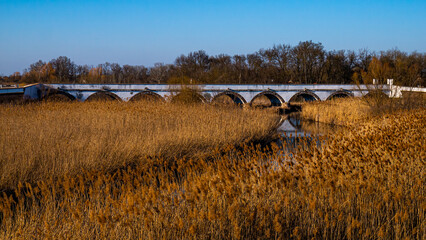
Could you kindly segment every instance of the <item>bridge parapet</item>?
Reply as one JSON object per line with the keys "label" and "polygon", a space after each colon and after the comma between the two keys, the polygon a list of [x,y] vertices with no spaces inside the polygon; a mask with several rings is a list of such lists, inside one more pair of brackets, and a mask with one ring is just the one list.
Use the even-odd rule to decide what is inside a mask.
{"label": "bridge parapet", "polygon": [[7,91],[17,91],[24,92],[24,99],[41,99],[52,93],[66,93],[66,95],[79,101],[84,101],[95,94],[105,93],[117,99],[128,101],[137,95],[140,96],[147,93],[159,99],[169,99],[183,88],[192,88],[200,94],[206,102],[210,102],[217,98],[217,96],[225,95],[231,98],[235,103],[242,104],[250,104],[259,97],[264,96],[270,100],[273,106],[281,105],[288,102],[295,101],[298,97],[302,100],[309,101],[313,100],[318,101],[322,101],[330,99],[334,97],[344,97],[349,96],[360,97],[366,95],[371,90],[380,90],[390,97],[401,97],[403,91],[426,92],[426,88],[413,88],[391,85],[357,85],[335,84],[309,84],[289,85],[249,84],[251,85],[220,84],[191,85],[187,86],[168,84],[35,84],[16,89],[0,89],[0,94]]}

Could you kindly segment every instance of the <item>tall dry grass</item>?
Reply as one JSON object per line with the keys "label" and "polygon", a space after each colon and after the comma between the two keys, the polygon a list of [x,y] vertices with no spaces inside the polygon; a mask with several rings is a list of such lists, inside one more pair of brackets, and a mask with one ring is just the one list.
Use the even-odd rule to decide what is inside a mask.
{"label": "tall dry grass", "polygon": [[407,94],[404,98],[398,99],[391,99],[387,97],[383,93],[361,98],[339,98],[328,101],[303,103],[301,116],[305,119],[323,123],[347,126],[352,126],[376,116],[406,109],[417,109],[426,107],[426,103],[425,99],[414,94]]}
{"label": "tall dry grass", "polygon": [[7,239],[51,238],[56,239],[293,239],[424,239],[426,235],[425,203],[426,110],[402,111],[373,118],[345,132],[327,136],[328,143],[320,146],[315,144],[288,155],[273,144],[268,150],[244,144],[238,149],[231,147],[224,152],[217,152],[210,160],[184,161],[176,158],[176,165],[164,167],[162,159],[150,159],[157,163],[150,166],[141,164],[108,172],[101,169],[82,172],[75,177],[47,178],[33,186],[20,184],[13,196],[4,195],[0,201],[2,220],[0,227],[0,238]]}
{"label": "tall dry grass", "polygon": [[0,189],[17,186],[18,182],[33,182],[44,179],[48,176],[76,175],[82,169],[114,169],[142,161],[147,161],[145,157],[159,157],[167,159],[208,155],[212,150],[236,143],[265,140],[273,133],[276,116],[255,110],[227,109],[220,109],[209,106],[195,106],[137,102],[133,103],[105,102],[81,103],[60,103],[48,102],[23,105],[0,105]]}
{"label": "tall dry grass", "polygon": [[303,104],[301,114],[302,118],[313,121],[330,124],[341,125],[347,126],[356,124],[360,121],[371,117],[371,108],[366,102],[359,98],[341,98],[333,100],[320,102],[311,102]]}

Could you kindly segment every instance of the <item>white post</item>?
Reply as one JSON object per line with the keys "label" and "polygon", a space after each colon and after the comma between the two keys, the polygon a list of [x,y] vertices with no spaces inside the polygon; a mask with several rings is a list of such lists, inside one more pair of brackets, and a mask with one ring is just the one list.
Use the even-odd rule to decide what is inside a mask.
{"label": "white post", "polygon": [[387,79],[387,84],[389,85],[390,93],[390,97],[393,98],[398,97],[397,88],[393,86],[393,79]]}

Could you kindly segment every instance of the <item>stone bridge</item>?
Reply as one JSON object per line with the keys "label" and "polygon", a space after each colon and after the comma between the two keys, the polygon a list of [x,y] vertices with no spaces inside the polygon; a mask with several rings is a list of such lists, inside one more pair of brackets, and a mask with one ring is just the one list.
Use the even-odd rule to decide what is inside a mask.
{"label": "stone bridge", "polygon": [[185,91],[184,89],[191,89],[191,95],[200,102],[209,103],[214,103],[227,102],[244,105],[247,104],[254,105],[258,102],[269,102],[269,106],[282,106],[286,103],[288,104],[307,101],[323,101],[335,98],[344,97],[360,97],[369,94],[372,90],[383,93],[389,97],[402,97],[401,91],[407,91],[426,92],[426,88],[411,88],[395,86],[390,84],[380,85],[354,85],[332,84],[290,85],[262,85],[258,84],[248,85],[233,85],[229,84],[219,85],[208,84],[204,85],[187,85],[155,84],[33,84],[22,88],[0,89],[0,94],[14,93],[23,93],[23,99],[41,99],[58,98],[81,101],[89,101],[98,99],[109,100],[131,101],[145,99],[150,99],[162,101],[173,101],[179,98]]}

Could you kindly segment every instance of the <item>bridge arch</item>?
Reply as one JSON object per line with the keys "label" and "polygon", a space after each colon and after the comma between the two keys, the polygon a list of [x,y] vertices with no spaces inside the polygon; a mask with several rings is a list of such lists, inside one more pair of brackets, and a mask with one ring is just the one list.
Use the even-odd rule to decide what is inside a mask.
{"label": "bridge arch", "polygon": [[[275,91],[269,90],[265,91],[264,91],[258,94],[251,100],[250,105],[250,106],[254,106],[259,105],[255,103],[259,100],[263,97],[265,97],[270,101],[270,105],[266,106],[267,107],[278,107],[282,106],[285,102],[285,100],[278,94]],[[262,105],[261,103],[260,105]],[[263,106],[265,106],[264,104]]]}
{"label": "bridge arch", "polygon": [[320,101],[320,99],[316,94],[311,91],[307,90],[305,90],[297,93],[290,98],[289,103],[300,102],[318,101]]}
{"label": "bridge arch", "polygon": [[208,101],[202,95],[194,91],[184,90],[186,91],[182,91],[173,96],[172,95],[171,102],[174,103],[205,103]]}
{"label": "bridge arch", "polygon": [[59,90],[53,89],[49,89],[45,95],[41,100],[47,101],[60,102],[65,102],[74,101],[76,98],[72,95],[67,92]]}
{"label": "bridge arch", "polygon": [[116,100],[121,101],[123,100],[118,96],[115,94],[111,92],[105,91],[99,91],[98,92],[91,94],[85,101],[112,101]]}
{"label": "bridge arch", "polygon": [[232,101],[231,103],[238,105],[243,105],[247,103],[247,101],[239,94],[233,91],[228,90],[215,95],[211,101],[211,103],[216,104],[222,103],[223,102],[224,104],[228,104],[229,103],[225,101],[227,100],[222,100],[222,102],[221,103],[221,98],[224,99],[230,100]]}
{"label": "bridge arch", "polygon": [[159,102],[165,102],[164,98],[160,95],[154,92],[150,91],[143,91],[139,92],[128,100],[131,102],[142,101]]}
{"label": "bridge arch", "polygon": [[347,90],[339,90],[334,92],[325,100],[333,100],[331,99],[341,98],[354,97],[354,94],[351,92]]}

